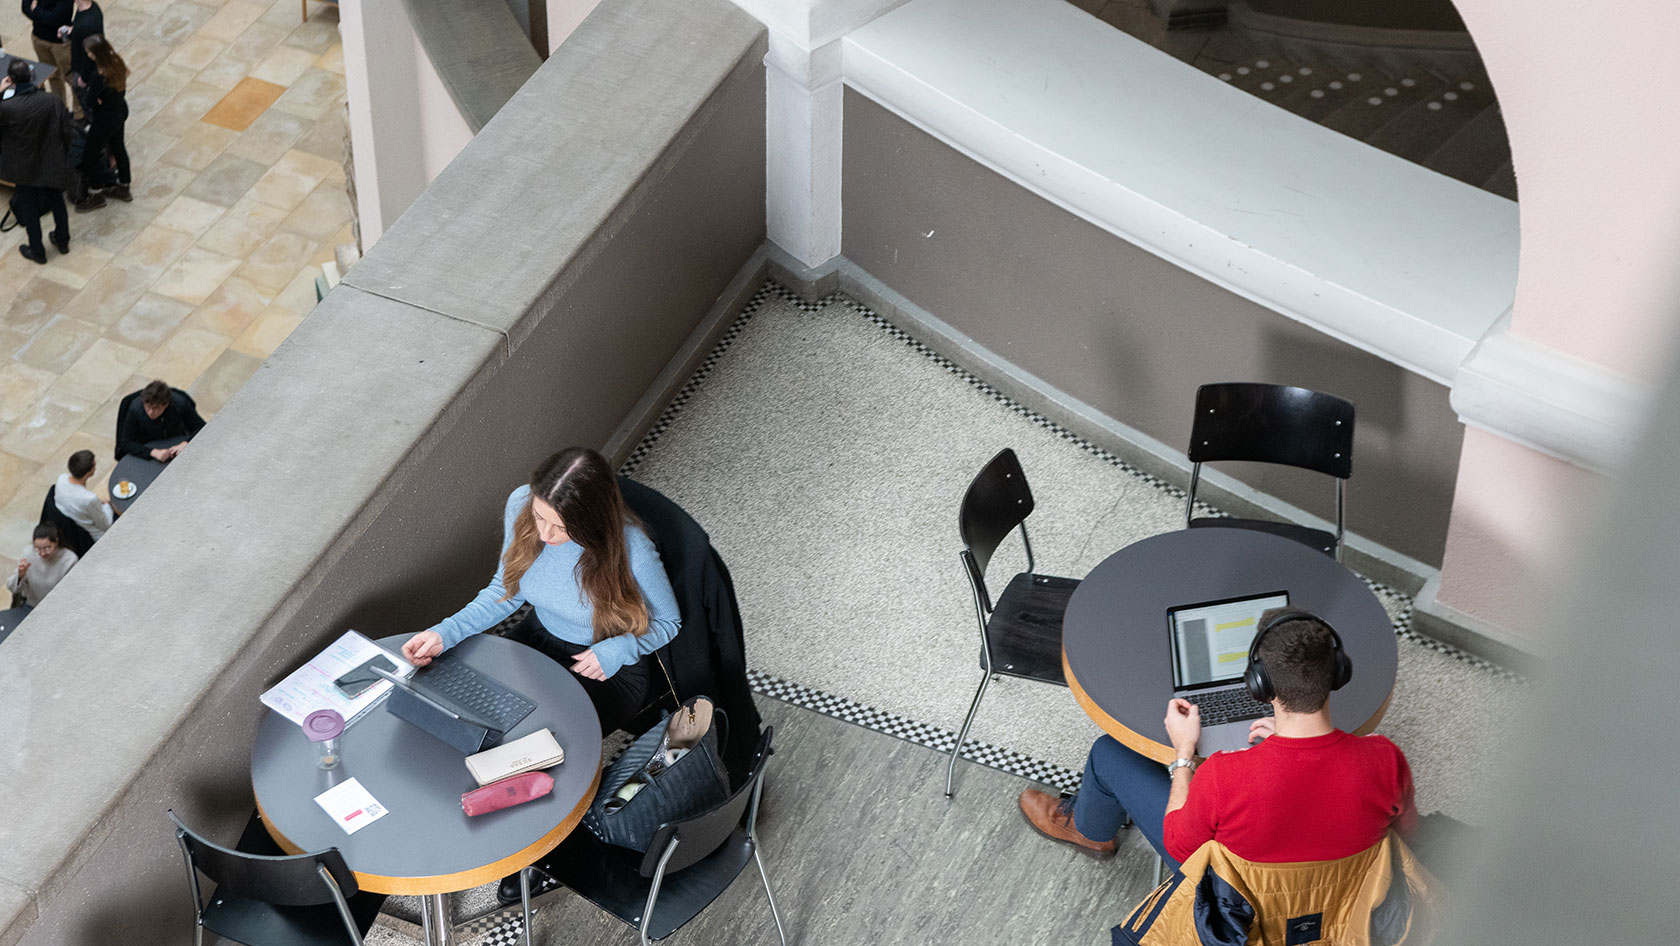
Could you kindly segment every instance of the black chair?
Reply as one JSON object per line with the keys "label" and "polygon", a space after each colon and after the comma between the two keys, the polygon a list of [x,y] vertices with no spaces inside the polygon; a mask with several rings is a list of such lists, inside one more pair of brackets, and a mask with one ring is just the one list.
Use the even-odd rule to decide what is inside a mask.
{"label": "black chair", "polygon": [[[743,626],[731,576],[702,526],[682,507],[658,491],[621,475],[617,478],[627,507],[641,520],[655,544],[676,596],[682,623],[681,633],[656,653],[673,679],[674,688],[682,699],[706,693],[729,715],[729,740],[720,748],[735,785],[751,766],[762,722],[747,679]],[[675,710],[663,673],[657,671],[650,683],[649,703],[626,728],[641,733],[659,721],[661,710]]]}
{"label": "black chair", "polygon": [[125,457],[123,430],[124,422],[134,402],[140,398],[144,389],[129,393],[121,399],[116,417],[115,444],[115,459],[119,461]]}
{"label": "black chair", "polygon": [[785,934],[757,842],[756,825],[765,769],[771,750],[773,727],[765,725],[748,778],[727,800],[703,814],[659,827],[645,855],[602,843],[586,830],[574,831],[557,849],[520,874],[525,944],[531,946],[531,882],[538,873],[567,887],[606,912],[639,930],[642,945],[665,939],[695,917],[727,889],[751,859],[757,865],[781,943],[786,946]]}
{"label": "black chair", "polygon": [[[1267,532],[1305,544],[1341,561],[1344,532],[1344,484],[1350,475],[1354,430],[1354,404],[1341,398],[1297,387],[1257,383],[1219,383],[1199,386],[1188,454],[1192,467],[1186,506],[1186,528],[1235,527]],[[1202,463],[1214,461],[1252,461],[1292,466],[1326,474],[1335,480],[1335,534],[1291,523],[1237,518],[1194,518],[1194,508]]]}
{"label": "black chair", "polygon": [[[1006,448],[996,455],[974,479],[964,497],[959,515],[959,530],[964,546],[960,555],[970,582],[981,636],[981,679],[948,763],[945,795],[952,798],[954,769],[990,679],[997,673],[1066,686],[1061,661],[1062,622],[1068,601],[1080,581],[1036,574],[1025,521],[1034,509],[1034,500],[1014,450]],[[1000,543],[1018,527],[1027,558],[1027,570],[1014,576],[994,603],[984,579],[987,568]]]}
{"label": "black chair", "polygon": [[72,519],[62,513],[56,505],[56,484],[49,488],[45,497],[39,522],[55,524],[60,534],[60,544],[74,552],[80,558],[86,555],[96,541],[88,531]]}
{"label": "black chair", "polygon": [[[226,848],[210,842],[186,827],[171,809],[169,813],[185,861],[196,917],[194,946],[202,946],[205,930],[225,939],[253,946],[358,946],[386,897],[358,892],[357,882],[336,848],[312,854],[287,856],[275,849],[254,817],[238,847],[272,850],[273,854]],[[208,904],[202,894],[198,876],[200,872],[218,885]]]}

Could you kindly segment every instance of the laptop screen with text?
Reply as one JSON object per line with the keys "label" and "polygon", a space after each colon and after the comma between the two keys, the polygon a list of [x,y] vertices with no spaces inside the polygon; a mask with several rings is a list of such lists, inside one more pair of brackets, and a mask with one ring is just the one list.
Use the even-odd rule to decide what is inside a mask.
{"label": "laptop screen with text", "polygon": [[1256,632],[1260,616],[1268,609],[1286,607],[1289,602],[1287,591],[1276,591],[1258,595],[1193,604],[1169,609],[1167,614],[1171,641],[1175,690],[1225,684],[1241,679],[1246,668],[1249,649]]}

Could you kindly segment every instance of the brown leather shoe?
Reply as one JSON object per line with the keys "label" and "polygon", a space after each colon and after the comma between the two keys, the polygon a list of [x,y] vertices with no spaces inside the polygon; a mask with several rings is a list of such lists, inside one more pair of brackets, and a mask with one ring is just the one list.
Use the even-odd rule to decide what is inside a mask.
{"label": "brown leather shoe", "polygon": [[1018,800],[1020,808],[1031,826],[1040,834],[1050,839],[1070,844],[1086,855],[1098,859],[1106,859],[1115,856],[1117,844],[1116,840],[1096,841],[1081,834],[1073,824],[1073,798],[1061,799],[1036,789],[1028,789],[1021,792]]}

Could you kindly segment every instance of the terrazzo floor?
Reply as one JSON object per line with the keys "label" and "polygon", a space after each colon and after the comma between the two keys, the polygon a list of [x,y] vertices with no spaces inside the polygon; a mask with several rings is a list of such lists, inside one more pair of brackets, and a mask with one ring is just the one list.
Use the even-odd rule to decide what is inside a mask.
{"label": "terrazzo floor", "polygon": [[[296,0],[105,0],[106,35],[132,68],[126,138],[133,165],[133,201],[70,217],[71,251],[39,266],[17,255],[23,229],[0,234],[0,560],[17,556],[27,547],[45,492],[77,449],[91,449],[98,457],[100,490],[112,463],[117,400],[156,377],[191,393],[208,419],[286,337],[315,303],[314,277],[339,245],[352,242],[345,178],[344,70],[336,6],[311,2],[306,22]],[[27,23],[16,4],[0,6],[0,35],[13,53],[31,56]]]}
{"label": "terrazzo floor", "polygon": [[[1001,448],[1015,448],[1037,500],[1030,523],[1039,572],[1079,577],[1114,551],[1145,536],[1182,528],[1182,491],[1134,471],[1001,399],[974,379],[921,349],[866,309],[841,296],[807,308],[773,284],[755,298],[708,374],[695,380],[663,431],[632,458],[633,476],[667,493],[705,525],[734,576],[746,627],[749,665],[756,672],[788,682],[808,706],[834,697],[900,718],[884,727],[906,733],[919,725],[955,733],[978,681],[978,638],[968,586],[957,558],[956,509],[971,477]],[[1510,674],[1411,635],[1407,596],[1379,586],[1378,595],[1398,627],[1400,668],[1393,700],[1378,730],[1394,739],[1412,760],[1420,808],[1475,823],[1493,802],[1483,789],[1504,755],[1527,688]],[[990,687],[970,737],[1023,758],[1077,773],[1098,730],[1063,687],[1004,677]],[[990,566],[1001,577],[1025,567],[1018,543],[1009,542]]]}
{"label": "terrazzo floor", "polygon": [[[973,823],[1002,863],[1044,844],[1019,825],[1011,795],[1034,782],[1072,787],[1097,730],[1063,688],[1002,677],[989,691],[971,737],[984,743],[968,753],[991,764],[961,766],[954,801],[943,799],[943,760],[977,681],[977,637],[967,585],[957,560],[956,506],[973,473],[1002,446],[1019,452],[1038,504],[1030,522],[1041,572],[1081,576],[1111,551],[1146,535],[1181,528],[1182,492],[1126,466],[1007,401],[844,296],[806,305],[771,282],[753,298],[717,350],[627,462],[626,472],[668,494],[700,520],[731,569],[744,619],[749,666],[762,701],[768,718],[783,727],[811,710],[874,731],[859,739],[858,759],[828,777],[891,787],[876,793],[882,811],[859,814],[868,825],[914,810],[945,825]],[[1411,633],[1407,596],[1374,586],[1395,624],[1401,661],[1393,701],[1379,729],[1407,752],[1421,809],[1479,823],[1495,802],[1486,789],[1512,741],[1530,688],[1510,673]],[[824,897],[826,862],[797,846],[823,843],[782,828],[768,805],[764,829],[773,861],[795,858],[780,880],[811,892],[801,909],[777,892],[791,927],[812,914],[826,941],[869,942],[913,919],[892,919],[877,927],[855,927],[856,896]],[[1110,898],[1079,902],[1094,941],[1143,890],[1151,855],[1130,832],[1114,874],[1078,874],[1112,886]],[[564,891],[546,898],[535,929],[540,943],[630,941],[634,938]],[[749,875],[726,897],[725,918],[700,924],[714,930],[753,929],[740,941],[773,942]],[[922,844],[914,817],[898,836],[854,826],[858,856],[889,857]],[[517,943],[518,924],[492,912],[463,932],[465,946]],[[457,917],[494,911],[493,886],[458,895]],[[413,926],[387,920],[368,939],[377,946],[415,942]],[[805,775],[787,791],[827,791],[829,782]],[[979,879],[962,895],[1008,897],[1021,887],[991,892]],[[1005,551],[992,567],[1007,575],[1024,564]],[[895,736],[918,745],[893,763]],[[397,899],[387,908],[401,915],[415,906]],[[946,883],[911,873],[901,883]],[[980,848],[952,857],[981,858]]]}

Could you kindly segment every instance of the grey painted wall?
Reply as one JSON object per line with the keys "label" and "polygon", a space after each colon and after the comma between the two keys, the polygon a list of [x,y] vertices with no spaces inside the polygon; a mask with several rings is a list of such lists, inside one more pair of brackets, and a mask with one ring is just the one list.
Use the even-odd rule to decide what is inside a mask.
{"label": "grey painted wall", "polygon": [[227,841],[250,813],[249,752],[263,689],[350,625],[376,634],[421,628],[465,601],[493,569],[502,499],[544,454],[569,443],[604,444],[639,414],[638,406],[763,241],[764,30],[724,0],[626,0],[603,6],[487,128],[235,397],[185,455],[0,652],[0,794],[18,801],[0,826],[0,946],[184,943],[192,930],[180,860],[162,811],[169,807]]}
{"label": "grey painted wall", "polygon": [[[850,88],[845,97],[843,254],[852,263],[1003,359],[1100,412],[1180,450],[1187,444],[1195,387],[1211,381],[1246,380],[1296,384],[1348,397],[1358,408],[1354,469],[1347,498],[1349,531],[1434,566],[1441,562],[1463,430],[1448,402],[1449,390],[1251,302],[1089,224],[968,158]],[[1325,518],[1333,518],[1333,493],[1325,478],[1288,469],[1226,464],[1217,467],[1250,485]]]}

